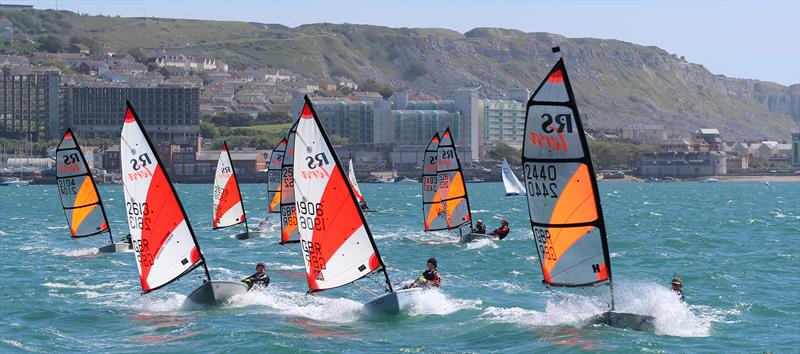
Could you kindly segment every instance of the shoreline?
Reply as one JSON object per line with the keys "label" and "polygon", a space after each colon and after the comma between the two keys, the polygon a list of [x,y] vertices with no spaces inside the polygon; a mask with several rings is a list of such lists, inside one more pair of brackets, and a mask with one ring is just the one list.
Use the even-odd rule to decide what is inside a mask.
{"label": "shoreline", "polygon": [[[671,183],[690,182],[701,183],[708,179],[717,179],[720,183],[733,182],[800,182],[800,175],[752,175],[730,176],[711,176],[703,178],[683,179],[684,180],[665,182],[656,182],[659,183]],[[642,183],[647,180],[626,175],[624,179],[606,179],[598,180],[598,182],[627,183]]]}

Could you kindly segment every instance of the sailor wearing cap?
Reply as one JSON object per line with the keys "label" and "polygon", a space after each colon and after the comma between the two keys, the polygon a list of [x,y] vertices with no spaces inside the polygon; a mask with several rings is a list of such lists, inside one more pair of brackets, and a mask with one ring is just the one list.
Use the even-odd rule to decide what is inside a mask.
{"label": "sailor wearing cap", "polygon": [[685,302],[685,298],[683,294],[682,289],[683,284],[682,283],[682,279],[678,277],[674,277],[671,284],[673,292],[678,296],[682,302]]}
{"label": "sailor wearing cap", "polygon": [[256,266],[256,273],[246,278],[241,280],[248,285],[248,290],[256,286],[265,288],[270,284],[270,279],[268,275],[265,270],[265,263],[258,263]]}

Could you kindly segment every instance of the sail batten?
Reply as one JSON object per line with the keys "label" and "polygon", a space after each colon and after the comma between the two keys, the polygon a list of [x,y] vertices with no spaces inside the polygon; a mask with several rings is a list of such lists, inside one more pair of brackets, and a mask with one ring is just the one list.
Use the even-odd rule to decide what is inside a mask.
{"label": "sail batten", "polygon": [[588,286],[611,281],[611,268],[606,235],[597,185],[581,120],[563,61],[559,60],[531,97],[528,103],[522,156],[525,191],[528,201],[530,219],[544,280],[549,286],[577,287]]}
{"label": "sail batten", "polygon": [[376,271],[383,271],[387,285],[391,290],[391,284],[374,240],[341,163],[332,146],[307,96],[300,119],[298,122],[294,145],[294,189],[297,218],[308,284],[310,293],[347,285]]}
{"label": "sail batten", "polygon": [[145,131],[131,104],[127,101],[127,108],[121,135],[120,153],[126,212],[138,271],[143,293],[148,293],[167,285],[201,265],[205,268],[206,277],[210,280],[204,259],[185,211],[156,151]]}
{"label": "sail batten", "polygon": [[71,129],[67,129],[56,150],[56,177],[58,188],[70,233],[73,238],[87,237],[107,232],[113,244],[113,240],[104,207],[86,159]]}

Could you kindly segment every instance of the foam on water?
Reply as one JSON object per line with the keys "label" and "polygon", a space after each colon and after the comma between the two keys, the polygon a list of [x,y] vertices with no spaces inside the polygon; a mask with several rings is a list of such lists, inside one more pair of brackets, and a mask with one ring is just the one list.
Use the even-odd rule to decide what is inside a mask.
{"label": "foam on water", "polygon": [[55,255],[73,257],[78,257],[93,256],[98,254],[98,248],[90,247],[83,247],[85,248],[69,249],[60,249],[56,248],[51,250],[52,254]]}
{"label": "foam on water", "polygon": [[470,250],[478,249],[486,247],[494,248],[495,249],[499,247],[499,246],[494,243],[491,239],[485,239],[481,238],[483,239],[477,239],[472,241],[468,243],[466,248]]}
{"label": "foam on water", "polygon": [[468,300],[453,298],[449,297],[438,289],[430,289],[424,291],[422,295],[414,297],[410,308],[407,313],[412,316],[435,315],[447,315],[465,309],[477,309],[482,304],[482,300]]}
{"label": "foam on water", "polygon": [[[722,310],[700,305],[688,305],[680,301],[669,288],[653,283],[635,283],[615,287],[616,301],[616,311],[655,317],[656,334],[686,337],[702,337],[710,335],[712,322],[728,322],[727,317],[740,314],[739,310]],[[511,308],[490,307],[485,310],[482,317],[494,322],[503,323],[511,323],[525,327],[566,326],[583,327],[590,318],[607,310],[607,304],[599,298],[566,293],[559,295],[559,299],[548,301],[544,312],[515,307]]]}
{"label": "foam on water", "polygon": [[280,290],[272,286],[266,289],[250,291],[243,295],[234,297],[228,305],[228,307],[236,308],[258,306],[259,310],[270,313],[293,317],[303,317],[315,320],[336,323],[347,323],[356,321],[361,315],[362,303],[342,298],[329,298],[322,296],[309,295],[300,292]]}

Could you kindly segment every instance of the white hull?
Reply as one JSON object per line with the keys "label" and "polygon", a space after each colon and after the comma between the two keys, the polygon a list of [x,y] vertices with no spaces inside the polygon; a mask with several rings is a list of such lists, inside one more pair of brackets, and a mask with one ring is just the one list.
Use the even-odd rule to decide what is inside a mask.
{"label": "white hull", "polygon": [[129,252],[133,252],[133,248],[126,242],[116,243],[107,245],[99,248],[97,253],[108,253]]}
{"label": "white hull", "polygon": [[205,283],[192,292],[186,299],[182,306],[182,310],[188,310],[210,306],[218,306],[223,304],[234,296],[243,295],[248,291],[247,285],[241,282],[235,281],[211,281]]}
{"label": "white hull", "polygon": [[475,240],[482,239],[496,239],[497,237],[493,235],[489,234],[470,233],[466,234],[465,234],[460,237],[460,242],[462,243],[466,243],[471,242]]}
{"label": "white hull", "polygon": [[417,298],[422,295],[423,289],[421,288],[412,288],[410,289],[404,289],[382,295],[364,304],[364,312],[371,316],[393,315],[408,310]]}

